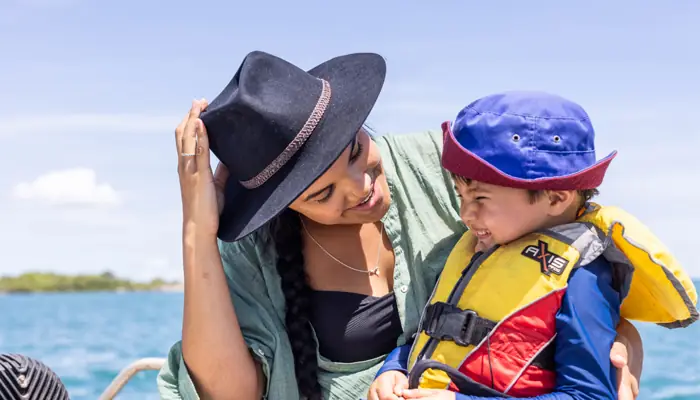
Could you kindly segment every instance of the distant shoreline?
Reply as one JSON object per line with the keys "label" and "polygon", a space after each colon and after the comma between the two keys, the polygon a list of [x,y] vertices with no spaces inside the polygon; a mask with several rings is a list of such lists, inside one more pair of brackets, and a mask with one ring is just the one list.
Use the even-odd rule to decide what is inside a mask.
{"label": "distant shoreline", "polygon": [[0,296],[30,295],[45,294],[70,294],[93,293],[144,293],[148,292],[157,293],[184,293],[184,285],[175,285],[168,287],[145,289],[106,289],[84,290],[62,290],[24,291],[8,291],[0,290]]}
{"label": "distant shoreline", "polygon": [[103,292],[179,292],[184,291],[184,284],[176,281],[168,281],[159,278],[146,282],[138,282],[116,277],[112,272],[107,272],[97,275],[67,275],[39,272],[29,272],[16,276],[8,276],[0,277],[0,294],[19,294]]}

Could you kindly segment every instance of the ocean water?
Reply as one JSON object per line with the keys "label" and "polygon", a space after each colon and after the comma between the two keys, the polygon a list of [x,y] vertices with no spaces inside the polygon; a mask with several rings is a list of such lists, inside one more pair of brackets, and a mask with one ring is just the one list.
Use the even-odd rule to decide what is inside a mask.
{"label": "ocean water", "polygon": [[[110,383],[120,370],[139,358],[148,357],[166,357],[169,347],[181,337],[181,329],[183,294],[159,292],[115,293],[75,293],[0,295],[0,351],[22,353],[39,359],[50,367],[61,377],[73,400],[95,400]],[[134,376],[120,393],[117,399],[159,399],[156,384],[157,371],[143,371]]]}
{"label": "ocean water", "polygon": [[[74,400],[96,399],[121,369],[136,359],[144,357],[165,357],[171,344],[180,339],[183,293],[81,293],[68,294],[0,295],[0,352],[19,352],[42,360],[59,374]],[[700,399],[700,347],[697,342],[700,335],[700,322],[685,329],[669,330],[649,324],[637,324],[644,342],[645,356],[640,399],[668,399],[681,400]],[[159,399],[155,379],[158,372],[148,371],[137,374],[120,393],[117,399]]]}

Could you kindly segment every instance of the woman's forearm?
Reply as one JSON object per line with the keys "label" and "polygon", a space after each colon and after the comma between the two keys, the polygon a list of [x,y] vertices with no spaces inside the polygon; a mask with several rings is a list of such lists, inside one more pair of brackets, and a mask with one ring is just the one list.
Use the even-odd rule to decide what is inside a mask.
{"label": "woman's forearm", "polygon": [[183,238],[184,282],[184,308],[182,341],[183,355],[189,372],[202,399],[261,399],[262,389],[261,370],[251,355],[244,340],[231,299],[216,240],[210,237],[199,237],[195,234],[185,234]]}

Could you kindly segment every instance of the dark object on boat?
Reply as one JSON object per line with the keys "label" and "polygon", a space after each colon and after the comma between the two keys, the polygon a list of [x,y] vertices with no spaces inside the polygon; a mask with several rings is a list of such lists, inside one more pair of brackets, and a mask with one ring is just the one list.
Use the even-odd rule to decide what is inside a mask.
{"label": "dark object on boat", "polygon": [[69,396],[67,390],[60,379],[57,374],[46,365],[40,361],[20,354],[0,354],[0,399],[5,400],[68,400]]}

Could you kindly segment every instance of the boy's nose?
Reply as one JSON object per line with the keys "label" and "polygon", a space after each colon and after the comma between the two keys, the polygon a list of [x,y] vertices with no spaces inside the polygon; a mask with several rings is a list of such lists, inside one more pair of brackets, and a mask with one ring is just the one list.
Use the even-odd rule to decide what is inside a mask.
{"label": "boy's nose", "polygon": [[475,220],[477,216],[476,207],[470,202],[466,203],[466,202],[462,205],[461,210],[461,217],[464,222],[468,225]]}

